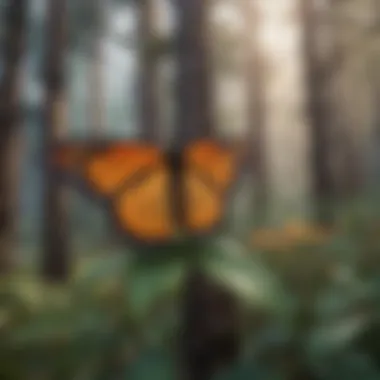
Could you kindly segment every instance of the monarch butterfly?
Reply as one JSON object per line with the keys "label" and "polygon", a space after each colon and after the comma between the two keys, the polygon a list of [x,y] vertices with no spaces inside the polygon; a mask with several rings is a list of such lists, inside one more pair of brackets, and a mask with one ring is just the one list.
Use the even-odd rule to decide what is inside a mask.
{"label": "monarch butterfly", "polygon": [[212,140],[200,140],[189,144],[179,153],[171,153],[163,151],[154,145],[128,141],[78,142],[68,142],[58,145],[54,152],[54,162],[57,168],[65,174],[73,175],[93,193],[105,199],[118,225],[124,234],[140,242],[156,244],[169,242],[182,235],[195,236],[206,234],[210,232],[221,223],[225,209],[227,192],[236,178],[238,160],[236,151]]}

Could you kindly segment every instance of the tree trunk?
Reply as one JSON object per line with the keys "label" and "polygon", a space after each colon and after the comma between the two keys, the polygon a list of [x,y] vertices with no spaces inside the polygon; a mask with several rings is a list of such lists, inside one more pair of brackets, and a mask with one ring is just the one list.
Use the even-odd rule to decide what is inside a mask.
{"label": "tree trunk", "polygon": [[181,309],[182,327],[180,332],[179,355],[183,380],[211,380],[217,371],[225,368],[234,361],[239,352],[239,338],[240,314],[238,302],[234,296],[220,284],[208,278],[201,270],[193,269],[189,274],[185,284]]}
{"label": "tree trunk", "polygon": [[368,184],[369,170],[369,154],[371,150],[373,127],[376,105],[373,98],[373,85],[369,66],[371,37],[368,33],[371,24],[376,18],[375,2],[367,1],[363,2],[357,1],[349,2],[329,2],[333,19],[332,32],[330,38],[333,42],[334,61],[331,66],[330,79],[331,77],[330,98],[333,106],[334,146],[335,157],[334,162],[334,176],[340,199],[348,199],[362,194]]}
{"label": "tree trunk", "polygon": [[139,127],[142,140],[157,142],[160,137],[159,124],[158,93],[158,77],[158,58],[155,47],[155,9],[153,0],[142,0],[138,2],[138,34],[140,54],[139,65],[139,112],[139,119],[140,123]]}
{"label": "tree trunk", "polygon": [[94,13],[95,27],[94,33],[91,33],[90,40],[90,60],[88,70],[88,114],[90,134],[99,137],[105,132],[106,126],[105,108],[103,70],[102,40],[104,28],[104,11],[101,0],[94,0],[92,6],[92,12]]}
{"label": "tree trunk", "polygon": [[0,136],[0,274],[8,272],[11,268],[13,259],[12,254],[15,235],[15,220],[17,196],[17,177],[19,173],[18,160],[20,153],[18,144],[19,140],[19,130],[21,114],[20,84],[22,64],[21,63],[24,50],[26,22],[27,2],[24,0],[9,0],[6,5],[4,19],[6,24],[3,39],[3,67],[2,80],[0,86],[0,121],[1,125]]}
{"label": "tree trunk", "polygon": [[265,113],[263,98],[263,65],[258,46],[258,15],[257,8],[253,6],[251,1],[246,0],[242,10],[245,18],[248,50],[247,55],[246,82],[247,86],[248,108],[248,135],[252,144],[251,164],[254,171],[255,176],[260,183],[264,183],[264,167],[263,162],[264,158],[263,149],[263,131],[264,111]]}
{"label": "tree trunk", "polygon": [[310,143],[310,129],[306,114],[304,66],[304,61],[302,41],[302,22],[299,10],[301,0],[255,0],[258,13],[258,47],[265,69],[263,82],[265,102],[265,168],[267,188],[268,210],[268,223],[273,224],[281,224],[290,218],[303,219],[309,219],[311,215],[311,166]]}
{"label": "tree trunk", "polygon": [[176,93],[178,104],[177,117],[178,119],[176,124],[181,127],[181,140],[188,141],[198,136],[212,136],[214,132],[214,124],[212,92],[211,64],[209,55],[210,51],[208,44],[209,40],[207,28],[208,24],[208,17],[209,1],[205,0],[176,0],[177,24],[178,22],[176,47],[178,67],[177,68],[177,89]]}
{"label": "tree trunk", "polygon": [[[188,277],[184,284],[182,299],[181,316],[178,350],[180,373],[181,378],[188,380],[211,380],[216,372],[235,359],[239,349],[239,338],[238,311],[235,297],[206,275],[202,269],[195,264],[189,271]],[[177,0],[178,27],[177,54],[178,73],[176,94],[177,115],[174,142],[177,149],[181,151],[186,143],[195,139],[214,135],[213,107],[211,81],[211,63],[208,56],[206,31],[209,2],[203,0]],[[178,205],[183,205],[179,196]],[[180,181],[179,190],[182,191]],[[178,190],[178,182],[175,186]]]}
{"label": "tree trunk", "polygon": [[253,212],[257,215],[261,215],[265,212],[266,202],[265,176],[264,151],[265,147],[264,134],[265,111],[263,82],[264,69],[262,59],[259,48],[258,33],[258,9],[250,0],[244,0],[243,3],[242,11],[245,22],[247,45],[246,76],[247,96],[248,100],[247,109],[248,115],[247,119],[248,123],[248,138],[251,143],[251,147],[247,159],[248,174],[254,187],[253,201]]}
{"label": "tree trunk", "polygon": [[[88,135],[90,139],[102,139],[106,138],[107,124],[105,94],[104,67],[105,63],[103,57],[102,41],[106,27],[105,3],[101,0],[93,0],[93,3],[89,5],[93,18],[94,24],[89,33],[90,47],[88,73],[88,109],[87,113],[88,123]],[[108,225],[105,242],[105,249],[112,249],[117,246],[118,240],[112,225]],[[92,207],[87,213],[95,220],[99,218],[98,214]]]}
{"label": "tree trunk", "polygon": [[[332,222],[333,214],[330,202],[335,194],[334,179],[331,164],[333,158],[331,148],[331,128],[330,111],[326,95],[328,87],[330,60],[328,47],[325,40],[328,36],[328,26],[324,21],[328,9],[318,8],[315,1],[307,0],[302,0],[302,9],[301,14],[304,24],[304,50],[306,62],[306,77],[308,104],[308,113],[311,126],[313,146],[313,154],[314,192],[317,204],[316,213],[316,217],[319,222],[323,224]],[[324,32],[325,36],[321,33]]]}
{"label": "tree trunk", "polygon": [[43,197],[44,207],[43,254],[43,274],[48,280],[57,281],[65,280],[69,274],[68,235],[67,205],[65,201],[64,189],[58,181],[52,165],[52,156],[55,144],[66,129],[66,110],[64,65],[66,42],[66,28],[67,24],[66,13],[66,5],[64,0],[49,0],[48,5],[47,15],[48,19],[47,30],[47,40],[44,76],[45,88],[44,133],[45,164],[44,193]]}

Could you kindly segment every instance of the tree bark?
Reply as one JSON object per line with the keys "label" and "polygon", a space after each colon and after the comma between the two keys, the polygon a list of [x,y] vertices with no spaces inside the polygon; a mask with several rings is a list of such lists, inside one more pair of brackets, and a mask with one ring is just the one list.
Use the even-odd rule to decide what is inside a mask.
{"label": "tree bark", "polygon": [[12,255],[16,230],[15,222],[17,195],[17,177],[19,173],[18,159],[20,155],[19,146],[19,128],[21,121],[21,104],[20,86],[22,63],[25,41],[27,2],[23,0],[9,0],[6,5],[4,19],[6,24],[3,39],[3,67],[2,80],[0,86],[0,204],[0,274],[8,272],[12,266]]}
{"label": "tree bark", "polygon": [[64,132],[66,128],[65,70],[66,29],[67,24],[66,13],[66,2],[62,0],[49,0],[48,5],[47,41],[44,76],[45,94],[44,130],[45,170],[43,203],[44,201],[43,256],[42,270],[45,278],[52,281],[62,281],[68,277],[70,268],[68,250],[68,225],[67,206],[65,196],[65,190],[57,180],[51,158],[53,153],[55,144]]}
{"label": "tree bark", "polygon": [[140,123],[139,127],[141,136],[143,140],[157,142],[160,137],[159,123],[158,90],[158,57],[154,46],[155,40],[155,9],[153,0],[142,0],[138,2],[138,21],[139,57],[139,86],[138,90],[139,94],[139,119]]}
{"label": "tree bark", "polygon": [[[102,139],[106,138],[107,127],[106,101],[105,96],[104,66],[105,64],[103,54],[102,41],[106,27],[105,3],[101,0],[93,0],[93,3],[88,5],[92,13],[93,25],[89,32],[90,48],[89,54],[88,77],[88,93],[87,97],[88,103],[88,109],[87,113],[88,123],[88,135],[90,139]],[[117,245],[118,240],[115,233],[113,226],[109,225],[106,242],[108,246],[106,249]],[[96,220],[98,217],[98,212],[93,216]],[[92,208],[89,212],[91,216],[94,210]]]}
{"label": "tree bark", "polygon": [[314,194],[317,202],[316,213],[316,219],[323,224],[331,224],[333,217],[332,208],[330,203],[335,194],[334,179],[331,164],[333,158],[331,152],[331,140],[330,136],[331,132],[330,107],[327,103],[326,91],[328,87],[329,71],[329,63],[330,59],[328,49],[325,45],[321,35],[322,29],[327,27],[323,22],[324,14],[328,11],[325,9],[318,10],[315,1],[307,0],[302,0],[301,9],[301,14],[304,24],[304,49],[306,64],[306,77],[308,108],[308,114],[311,127],[313,150],[313,155],[312,159],[314,178]]}
{"label": "tree bark", "polygon": [[376,106],[373,97],[373,85],[369,68],[371,38],[368,32],[371,26],[375,24],[376,16],[375,2],[350,1],[352,2],[330,2],[331,13],[333,17],[332,32],[330,37],[333,47],[333,59],[330,71],[330,100],[333,107],[332,113],[334,132],[334,175],[339,198],[344,200],[348,200],[359,195],[363,196],[363,192],[367,189],[370,166],[368,161],[373,139],[373,126]]}
{"label": "tree bark", "polygon": [[208,12],[210,4],[208,0],[175,0],[178,24],[176,46],[177,56],[177,89],[176,94],[178,103],[177,118],[177,125],[181,127],[182,132],[181,139],[184,141],[188,141],[198,136],[211,136],[215,133],[212,94],[211,62],[209,57],[210,51],[208,44],[209,38],[207,29],[208,23]]}
{"label": "tree bark", "polygon": [[265,119],[264,82],[263,77],[265,73],[263,65],[263,60],[260,53],[258,35],[259,31],[258,24],[258,10],[256,5],[248,0],[244,0],[242,10],[245,21],[246,29],[247,58],[246,65],[246,80],[248,104],[247,103],[248,138],[251,143],[251,148],[247,158],[247,162],[249,177],[253,176],[252,181],[254,185],[254,208],[253,212],[261,214],[265,211],[266,201],[265,154],[265,140],[264,127]]}
{"label": "tree bark", "polygon": [[239,346],[240,310],[236,298],[220,284],[209,278],[200,269],[193,269],[189,274],[185,284],[181,309],[182,327],[180,333],[179,356],[181,367],[181,375],[184,380],[211,380],[217,371],[226,367],[234,361],[239,352]]}
{"label": "tree bark", "polygon": [[88,71],[88,112],[89,126],[91,135],[99,137],[105,132],[106,126],[104,90],[103,64],[102,45],[102,40],[105,22],[104,19],[104,11],[101,0],[94,0],[91,9],[94,14],[95,25],[94,30],[90,37],[90,59]]}
{"label": "tree bark", "polygon": [[[186,380],[211,380],[216,372],[235,359],[239,350],[239,312],[234,295],[213,280],[199,266],[195,265],[189,269],[189,273],[183,288],[181,311],[181,322],[178,347],[180,377]],[[176,0],[178,20],[177,59],[177,86],[175,94],[177,110],[177,116],[175,126],[174,144],[176,149],[181,152],[185,144],[194,139],[211,136],[215,134],[214,128],[211,77],[211,64],[207,45],[208,39],[206,31],[208,19],[209,2],[204,0]],[[177,206],[182,207],[182,193],[181,178],[176,178],[177,184],[174,184]]]}

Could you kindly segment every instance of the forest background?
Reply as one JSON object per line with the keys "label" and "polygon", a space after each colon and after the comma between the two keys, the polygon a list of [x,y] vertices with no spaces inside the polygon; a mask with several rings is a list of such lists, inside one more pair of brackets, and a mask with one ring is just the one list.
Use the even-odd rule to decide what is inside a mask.
{"label": "forest background", "polygon": [[[222,280],[245,306],[244,345],[236,365],[221,374],[230,378],[291,379],[380,379],[380,350],[375,338],[379,335],[378,314],[380,247],[380,206],[378,194],[380,175],[380,70],[380,6],[376,0],[166,0],[114,1],[5,0],[1,2],[0,118],[2,125],[0,140],[0,268],[2,275],[0,314],[0,376],[6,379],[106,379],[158,377],[170,378],[176,366],[172,349],[173,321],[177,321],[178,291],[187,268],[164,255],[159,262],[140,263],[126,276],[126,272],[137,253],[122,244],[109,224],[105,212],[78,192],[57,182],[46,162],[53,141],[68,138],[89,139],[97,137],[140,138],[166,146],[179,128],[187,136],[216,136],[249,141],[251,148],[249,164],[232,206],[229,231],[215,239],[207,250],[207,272]],[[92,349],[83,341],[90,338]]]}

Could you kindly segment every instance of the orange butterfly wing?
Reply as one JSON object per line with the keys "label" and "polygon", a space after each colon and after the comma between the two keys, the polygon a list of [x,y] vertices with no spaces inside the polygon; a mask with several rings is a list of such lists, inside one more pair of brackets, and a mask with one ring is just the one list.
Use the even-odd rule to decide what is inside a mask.
{"label": "orange butterfly wing", "polygon": [[116,142],[114,143],[107,143],[92,146],[85,143],[67,143],[57,148],[55,156],[55,161],[58,167],[69,173],[81,175],[86,182],[91,185],[92,189],[96,192],[102,195],[111,195],[125,180],[134,176],[137,172],[156,164],[162,160],[162,153],[156,148],[148,145],[144,145],[129,143]]}
{"label": "orange butterfly wing", "polygon": [[96,147],[91,147],[87,144],[66,144],[57,149],[55,159],[57,166],[67,172],[79,175],[91,188],[95,193],[108,197],[112,202],[113,212],[122,230],[133,237],[140,240],[152,242],[166,240],[172,237],[174,232],[174,226],[171,216],[169,201],[169,174],[164,162],[162,153],[155,147],[129,143],[121,143],[115,142]]}
{"label": "orange butterfly wing", "polygon": [[205,140],[196,142],[187,147],[184,152],[185,168],[184,178],[185,198],[185,211],[187,228],[191,231],[198,232],[205,232],[210,230],[221,221],[224,213],[225,205],[226,192],[236,177],[237,159],[235,152],[212,141]]}
{"label": "orange butterfly wing", "polygon": [[172,217],[170,199],[170,174],[167,167],[162,163],[154,169],[154,171],[140,183],[125,190],[114,202],[115,213],[123,229],[133,232],[134,236],[140,240],[155,243],[169,240],[174,237],[176,229],[176,225]]}
{"label": "orange butterfly wing", "polygon": [[[155,243],[169,240],[174,237],[177,230],[177,224],[172,215],[172,204],[170,199],[171,181],[169,169],[161,151],[153,146],[131,143],[113,142],[91,147],[88,143],[65,144],[58,148],[55,155],[55,162],[59,168],[68,173],[75,174],[88,184],[94,192],[107,198],[111,201],[113,212],[119,225],[124,232],[141,241]],[[221,221],[224,212],[226,191],[234,179],[236,171],[236,154],[212,141],[203,140],[189,145],[184,152],[185,169],[183,174],[185,221],[188,232],[207,232]]]}

